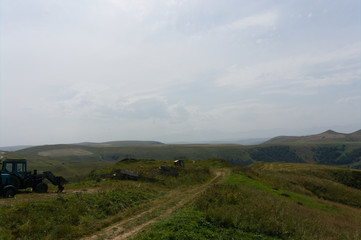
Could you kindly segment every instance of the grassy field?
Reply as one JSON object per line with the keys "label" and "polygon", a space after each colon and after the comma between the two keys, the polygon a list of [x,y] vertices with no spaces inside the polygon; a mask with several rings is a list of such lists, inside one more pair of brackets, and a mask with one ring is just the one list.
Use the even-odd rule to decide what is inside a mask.
{"label": "grassy field", "polygon": [[[172,190],[200,184],[212,177],[210,168],[229,165],[225,162],[220,160],[198,161],[186,161],[187,168],[178,170],[178,177],[158,173],[161,165],[171,167],[174,161],[136,160],[119,161],[111,166],[93,171],[86,180],[80,182],[68,184],[64,194],[39,194],[23,192],[18,194],[15,199],[2,199],[0,206],[0,239],[70,239],[79,238],[94,232],[122,219],[130,216],[148,205],[152,201],[162,196]],[[133,170],[148,177],[137,181],[119,180],[111,178],[112,173],[118,170]],[[99,179],[93,177],[99,174],[105,176]],[[150,176],[155,180],[149,181]]]}
{"label": "grassy field", "polygon": [[[361,239],[361,216],[360,201],[361,188],[352,188],[339,181],[333,173],[338,172],[344,175],[354,176],[353,173],[358,173],[356,179],[361,180],[359,176],[360,171],[334,167],[304,164],[294,164],[276,163],[274,167],[269,163],[259,163],[246,167],[233,167],[232,172],[223,183],[212,186],[191,204],[154,225],[133,239],[356,239]],[[327,200],[319,196],[318,192],[314,193],[308,190],[304,180],[313,175],[312,181],[317,180],[320,187],[325,187],[324,194],[334,197]],[[341,193],[337,194],[328,188],[329,184],[336,184]],[[356,195],[344,194],[349,191]],[[343,203],[339,203],[342,197]],[[319,174],[314,175],[315,171]]]}
{"label": "grassy field", "polygon": [[[247,166],[234,166],[223,160],[185,160],[185,168],[177,169],[177,176],[159,173],[159,166],[173,166],[173,160],[127,159],[93,171],[82,181],[72,183],[66,186],[65,194],[44,194],[26,193],[18,194],[16,199],[1,199],[0,204],[0,239],[79,239],[97,232],[108,227],[112,230],[112,224],[130,219],[136,215],[143,216],[126,224],[127,228],[134,228],[154,219],[154,224],[144,225],[144,229],[139,234],[129,235],[134,239],[356,239],[361,239],[361,171],[346,168],[311,164],[268,162],[260,162]],[[138,181],[120,180],[112,176],[120,170],[134,171],[142,176]],[[227,173],[221,182],[200,186],[213,178],[216,171]],[[192,189],[201,191],[180,208],[176,207],[178,201],[194,194]],[[167,212],[167,208],[176,210]]]}
{"label": "grassy field", "polygon": [[[135,239],[361,239],[361,171],[349,167],[361,168],[361,144],[356,142],[343,142],[339,143],[318,143],[266,144],[254,146],[228,145],[176,145],[156,144],[136,146],[125,146],[81,145],[58,145],[40,146],[6,154],[8,158],[27,158],[29,171],[35,169],[42,171],[49,170],[70,180],[70,184],[65,186],[65,194],[55,194],[56,187],[51,186],[48,194],[37,194],[26,191],[17,195],[15,199],[0,199],[0,239],[79,239],[93,234],[122,221],[129,221],[124,227],[131,229],[140,226],[145,228],[138,234],[129,235]],[[186,167],[177,170],[177,175],[167,174],[160,174],[159,166],[173,166],[173,159],[184,159]],[[133,171],[141,176],[138,181],[121,180],[114,177],[121,170]],[[209,182],[220,172],[227,173],[222,182]],[[141,216],[133,222],[133,215]],[[151,220],[155,223],[147,225]],[[177,201],[182,203],[179,207]]]}

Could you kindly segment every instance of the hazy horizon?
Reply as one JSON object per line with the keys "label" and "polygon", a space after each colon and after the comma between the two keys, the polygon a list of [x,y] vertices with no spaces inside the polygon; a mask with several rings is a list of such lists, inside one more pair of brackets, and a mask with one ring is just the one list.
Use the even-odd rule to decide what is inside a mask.
{"label": "hazy horizon", "polygon": [[281,135],[301,135],[316,134],[331,129],[338,132],[349,133],[359,130],[361,126],[361,2],[356,0],[334,1],[246,1],[134,0],[90,0],[68,1],[44,0],[2,0],[0,7],[0,146],[53,144],[57,143],[100,142],[119,140],[151,140],[165,142],[261,138],[269,138]]}
{"label": "hazy horizon", "polygon": [[[22,144],[4,145],[0,145],[0,147],[6,147],[31,146],[35,146],[65,144],[93,143],[102,143],[118,141],[151,141],[160,142],[166,144],[220,144],[227,143],[232,144],[251,145],[260,144],[266,141],[276,137],[283,136],[300,136],[315,135],[320,134],[326,131],[330,130],[334,131],[334,129],[330,128],[320,127],[322,128],[304,129],[297,130],[295,129],[274,129],[257,131],[253,132],[255,134],[250,136],[251,132],[247,132],[236,134],[232,137],[224,138],[220,137],[216,138],[196,138],[193,140],[177,138],[181,140],[171,141],[164,141],[157,139],[110,139],[112,140],[103,139],[99,141],[89,141],[85,139],[83,141],[75,142],[46,142],[34,144]],[[334,132],[345,134],[349,134],[361,130],[361,129],[353,130],[348,131],[345,129],[353,129],[351,126],[347,127],[336,126],[337,129],[343,129],[347,131],[337,131]]]}

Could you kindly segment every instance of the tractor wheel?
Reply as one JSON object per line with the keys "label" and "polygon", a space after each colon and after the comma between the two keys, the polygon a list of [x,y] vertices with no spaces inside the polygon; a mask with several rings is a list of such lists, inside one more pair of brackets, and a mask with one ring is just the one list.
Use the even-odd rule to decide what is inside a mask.
{"label": "tractor wheel", "polygon": [[39,193],[46,193],[48,189],[48,185],[46,184],[47,183],[41,182],[37,184],[35,188],[35,191]]}
{"label": "tractor wheel", "polygon": [[3,197],[8,198],[13,198],[15,196],[16,192],[16,188],[13,186],[11,185],[7,185],[9,186],[5,186],[3,190]]}

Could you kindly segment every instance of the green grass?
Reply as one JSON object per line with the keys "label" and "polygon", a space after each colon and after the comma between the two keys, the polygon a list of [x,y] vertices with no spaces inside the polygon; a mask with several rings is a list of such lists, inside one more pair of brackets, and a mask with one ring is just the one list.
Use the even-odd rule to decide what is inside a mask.
{"label": "green grass", "polygon": [[[82,193],[54,195],[39,195],[39,199],[28,199],[23,201],[9,200],[8,204],[0,205],[0,239],[76,239],[92,233],[125,218],[142,209],[147,209],[152,201],[162,201],[162,196],[175,189],[180,192],[193,186],[202,184],[213,177],[212,173],[218,169],[231,174],[221,183],[210,185],[208,189],[185,207],[157,223],[134,239],[342,239],[361,239],[361,211],[360,207],[361,191],[359,187],[361,172],[345,168],[305,164],[269,163],[257,163],[247,167],[232,166],[226,161],[217,159],[207,160],[193,160],[185,159],[185,168],[178,168],[178,177],[159,174],[159,166],[173,166],[173,160],[127,159],[93,171],[86,180],[67,185],[65,190],[90,190]],[[102,174],[111,175],[119,169],[133,171],[145,177],[136,181],[115,180],[110,178],[103,179],[95,177]],[[153,178],[157,181],[148,181],[147,178]],[[289,196],[282,196],[283,192]]]}
{"label": "green grass", "polygon": [[[337,212],[337,208],[333,206],[328,205],[321,202],[316,199],[289,191],[280,189],[275,189],[271,186],[264,183],[251,178],[250,176],[246,176],[245,174],[233,172],[222,184],[232,185],[234,184],[243,186],[264,191],[280,198],[293,202],[298,202],[303,204],[304,206],[315,209],[328,212]],[[290,195],[288,197],[280,195],[283,193]]]}
{"label": "green grass", "polygon": [[[278,163],[273,165],[272,170],[270,163],[259,163],[249,167],[232,167],[233,171],[221,184],[213,185],[197,198],[194,203],[158,223],[133,239],[306,239],[361,239],[361,210],[347,206],[322,200],[316,195],[311,192],[307,195],[300,193],[304,187],[299,177],[308,177],[315,170],[323,172],[340,170],[340,168],[329,167],[300,164],[288,164]],[[320,182],[329,181],[329,175],[320,173],[314,177]],[[278,187],[281,181],[286,188],[273,189],[275,183]],[[281,196],[282,192],[289,196]]]}
{"label": "green grass", "polygon": [[154,240],[172,240],[170,239],[179,240],[209,239],[220,240],[233,240],[237,239],[250,240],[271,240],[279,238],[269,237],[262,234],[252,233],[248,233],[234,227],[226,228],[219,226],[208,220],[205,213],[193,207],[189,207],[177,211],[170,216],[154,225],[144,233],[138,235],[131,239]]}
{"label": "green grass", "polygon": [[295,193],[307,196],[315,197],[355,207],[361,208],[361,171],[349,169],[341,167],[318,165],[302,164],[278,163],[279,167],[271,169],[270,164],[260,162],[250,166],[249,168],[243,168],[243,171],[257,179],[261,179],[266,184]]}
{"label": "green grass", "polygon": [[137,209],[160,197],[168,191],[177,188],[184,188],[191,185],[197,185],[212,177],[210,166],[216,166],[227,165],[227,163],[218,160],[200,161],[195,162],[186,160],[186,169],[179,169],[179,173],[178,177],[161,175],[157,172],[160,165],[166,165],[171,166],[174,161],[136,160],[122,161],[110,167],[99,170],[99,173],[110,173],[114,170],[119,169],[135,170],[142,171],[145,175],[149,174],[162,180],[153,182],[138,180],[140,181],[117,180],[107,179],[99,181],[90,179],[80,182],[68,184],[66,190],[82,189],[86,190],[95,189],[95,191],[83,191],[73,194],[61,194],[57,196],[38,195],[38,199],[28,199],[25,193],[24,196],[18,195],[19,198],[23,197],[24,201],[16,201],[16,199],[8,199],[9,204],[4,205],[0,205],[0,239],[72,239],[87,235],[127,216]]}
{"label": "green grass", "polygon": [[198,198],[195,204],[197,208],[206,214],[206,218],[214,224],[224,228],[236,228],[249,233],[260,233],[269,236],[284,239],[358,239],[361,235],[361,216],[349,218],[344,217],[345,214],[352,214],[353,210],[360,214],[360,210],[341,209],[337,214],[324,211],[306,206],[302,206],[288,200],[265,191],[251,188],[240,184],[236,185],[221,184],[213,186]]}
{"label": "green grass", "polygon": [[22,239],[68,239],[78,237],[93,231],[99,229],[108,224],[109,217],[114,216],[126,210],[158,196],[159,193],[150,188],[139,187],[133,183],[129,184],[125,183],[107,191],[102,191],[92,194],[86,194],[78,193],[74,195],[64,195],[60,194],[57,198],[48,200],[41,200],[16,203],[9,205],[0,206],[0,239],[15,239],[20,237]]}

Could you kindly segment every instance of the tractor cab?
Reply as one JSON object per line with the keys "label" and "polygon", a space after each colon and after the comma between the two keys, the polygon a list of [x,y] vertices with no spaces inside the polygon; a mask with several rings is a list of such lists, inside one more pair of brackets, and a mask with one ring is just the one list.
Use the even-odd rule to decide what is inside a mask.
{"label": "tractor cab", "polygon": [[27,166],[26,164],[26,160],[24,159],[18,159],[14,160],[10,159],[8,159],[2,162],[2,170],[3,172],[14,173],[14,174],[19,173],[26,173]]}
{"label": "tractor cab", "polygon": [[26,175],[27,171],[27,164],[25,159],[7,159],[2,162],[2,173],[15,175],[18,176],[23,177]]}

